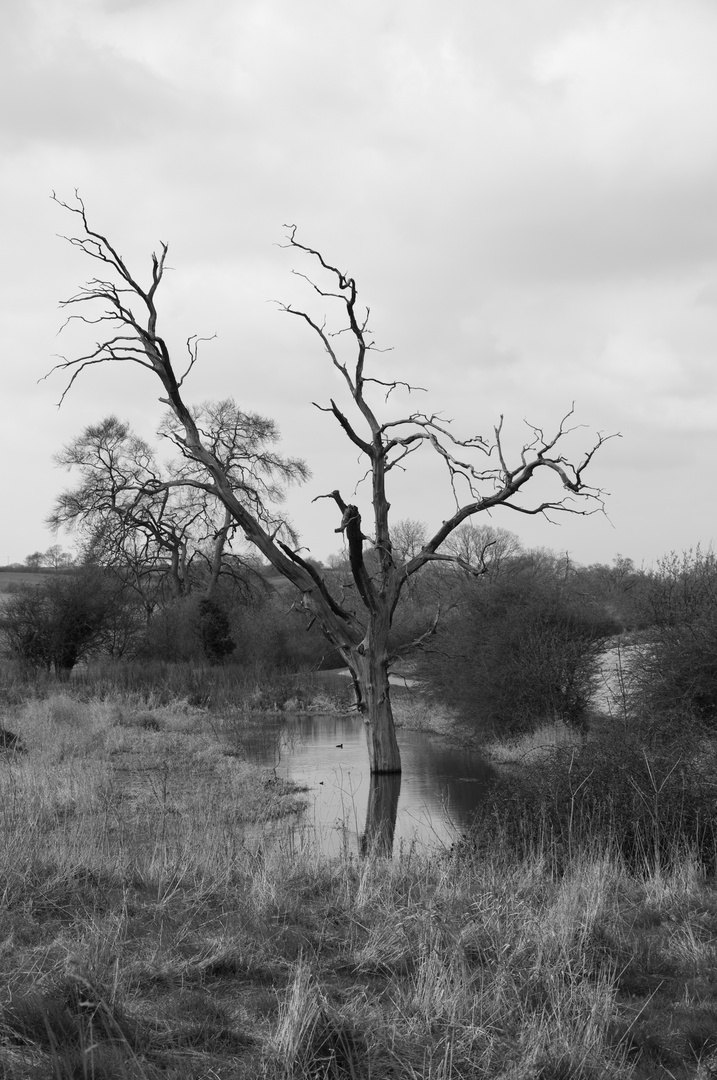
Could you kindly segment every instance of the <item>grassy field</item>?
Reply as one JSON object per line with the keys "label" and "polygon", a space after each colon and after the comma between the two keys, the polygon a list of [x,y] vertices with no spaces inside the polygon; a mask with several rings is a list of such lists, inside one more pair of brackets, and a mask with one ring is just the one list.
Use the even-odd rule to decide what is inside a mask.
{"label": "grassy field", "polygon": [[0,593],[5,593],[13,591],[22,586],[38,584],[45,580],[51,571],[38,572],[27,570],[4,570],[0,569]]}
{"label": "grassy field", "polygon": [[0,573],[0,612],[12,593],[25,586],[38,584],[45,580],[45,575],[31,571],[13,570],[2,570]]}
{"label": "grassy field", "polygon": [[388,860],[325,859],[312,846],[297,847],[285,823],[303,798],[248,762],[241,749],[262,719],[247,711],[213,710],[130,691],[92,696],[86,686],[47,687],[41,694],[8,698],[3,722],[23,736],[29,752],[0,759],[0,1073],[11,1080],[150,1078],[277,1078],[575,1080],[664,1077],[703,1080],[717,1075],[717,893],[688,852],[667,871],[628,872],[613,851],[580,849],[557,873],[548,842],[518,861],[499,846],[478,856],[465,849],[430,859],[412,850]]}

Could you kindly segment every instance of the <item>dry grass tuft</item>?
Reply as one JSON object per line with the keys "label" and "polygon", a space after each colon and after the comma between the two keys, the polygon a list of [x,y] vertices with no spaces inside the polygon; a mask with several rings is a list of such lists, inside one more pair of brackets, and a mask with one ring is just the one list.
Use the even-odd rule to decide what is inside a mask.
{"label": "dry grass tuft", "polygon": [[581,746],[585,739],[580,732],[560,721],[545,724],[512,740],[489,742],[482,746],[482,750],[493,763],[506,765],[519,764],[526,762],[533,763],[550,758],[557,749],[568,749]]}

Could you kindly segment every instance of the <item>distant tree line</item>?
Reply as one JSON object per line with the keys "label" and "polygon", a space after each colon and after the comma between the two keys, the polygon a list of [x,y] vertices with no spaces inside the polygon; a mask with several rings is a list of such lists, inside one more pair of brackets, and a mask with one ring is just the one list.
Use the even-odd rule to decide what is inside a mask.
{"label": "distant tree line", "polygon": [[[713,552],[699,550],[665,557],[650,571],[619,555],[611,564],[576,565],[566,554],[523,549],[517,536],[505,530],[465,524],[451,536],[451,551],[459,560],[434,564],[403,593],[393,622],[392,643],[396,648],[421,638],[423,644],[404,661],[429,693],[486,736],[524,733],[555,719],[584,730],[588,723],[605,647],[612,638],[643,642],[632,654],[629,687],[632,714],[653,731],[717,727],[717,560]],[[203,501],[200,512],[186,496],[178,507],[167,501],[163,514],[153,510],[152,535],[134,500],[131,520],[105,523],[95,508],[87,520],[77,513],[80,560],[71,567],[63,567],[53,552],[57,572],[6,595],[1,622],[6,652],[26,665],[67,675],[78,662],[96,655],[128,660],[195,661],[295,670],[339,666],[342,661],[303,614],[294,610],[285,583],[269,568],[231,545],[234,539],[219,517],[211,533],[209,508]],[[334,597],[347,609],[354,601],[347,552],[332,556],[321,569]],[[396,524],[395,536],[405,558],[424,541],[423,524],[408,520]],[[177,586],[177,561],[166,547],[169,534],[183,543],[181,587]],[[71,492],[58,497],[52,520],[67,512]],[[113,423],[101,429],[125,440],[128,431]],[[367,553],[367,572],[374,569]]]}
{"label": "distant tree line", "polygon": [[[274,666],[319,665],[326,650],[317,633],[297,633],[293,643],[290,627],[300,619],[286,612],[291,605],[270,583],[259,559],[236,542],[236,530],[223,507],[202,488],[194,486],[192,465],[180,460],[160,463],[153,449],[114,416],[90,426],[57,455],[56,462],[72,471],[76,484],[59,494],[47,524],[73,532],[79,554],[74,561],[57,545],[27,557],[26,568],[63,571],[14,588],[3,607],[2,622],[6,650],[23,664],[67,675],[78,662],[91,656],[176,662],[200,659],[216,665],[232,659],[248,665],[259,660]],[[278,435],[272,422],[240,411],[230,400],[198,408],[195,419],[232,471],[241,475],[268,527],[293,539],[292,527],[269,508],[282,502],[283,485],[302,475],[303,466],[272,451]],[[171,444],[171,423],[167,420],[162,429]]]}
{"label": "distant tree line", "polygon": [[[393,618],[390,647],[396,653],[422,642],[405,660],[427,690],[484,734],[521,734],[554,719],[582,729],[588,724],[606,643],[618,634],[642,635],[645,642],[632,663],[630,691],[654,724],[717,725],[717,563],[711,550],[667,556],[652,570],[638,569],[629,557],[584,567],[553,551],[524,549],[516,535],[506,530],[465,523],[451,533],[437,557],[402,593]],[[162,464],[151,447],[114,416],[88,427],[56,457],[76,482],[58,496],[48,522],[53,528],[72,530],[78,553],[74,562],[59,544],[27,557],[26,567],[58,570],[7,595],[1,620],[6,652],[24,664],[67,675],[79,661],[96,655],[128,660],[197,661],[294,669],[339,666],[342,658],[294,605],[285,581],[241,544],[225,509],[202,488],[192,487],[193,467],[180,460]],[[197,409],[197,420],[254,493],[268,524],[290,536],[291,527],[277,511],[286,483],[301,475],[301,464],[274,455],[274,425],[227,402]],[[360,605],[347,547],[320,569],[332,599],[349,614]],[[413,559],[426,542],[427,530],[420,521],[402,520],[393,525],[395,558]],[[378,553],[368,550],[364,560],[368,580],[380,573]]]}
{"label": "distant tree line", "polygon": [[64,550],[60,544],[53,544],[45,551],[36,551],[28,554],[22,563],[18,562],[10,564],[4,567],[0,567],[0,571],[17,570],[25,569],[31,572],[58,570],[67,569],[75,564],[75,556],[70,552]]}

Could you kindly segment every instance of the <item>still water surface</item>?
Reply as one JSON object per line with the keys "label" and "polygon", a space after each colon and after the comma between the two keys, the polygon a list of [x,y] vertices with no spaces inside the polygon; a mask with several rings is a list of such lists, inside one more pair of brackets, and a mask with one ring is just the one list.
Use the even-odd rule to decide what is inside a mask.
{"label": "still water surface", "polygon": [[[295,716],[290,717],[247,749],[252,760],[276,768],[277,774],[307,788],[307,809],[293,824],[296,832],[312,834],[327,854],[336,854],[346,846],[355,852],[364,829],[370,778],[364,728],[360,718],[353,716]],[[395,851],[414,843],[423,848],[447,847],[470,826],[493,771],[480,755],[447,743],[438,736],[400,729],[397,733],[403,768],[394,843]]]}

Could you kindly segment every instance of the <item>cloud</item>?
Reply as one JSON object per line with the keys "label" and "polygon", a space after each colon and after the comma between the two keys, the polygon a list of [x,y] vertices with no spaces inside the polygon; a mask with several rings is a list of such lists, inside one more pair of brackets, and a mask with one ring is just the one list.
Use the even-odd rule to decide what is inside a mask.
{"label": "cloud", "polygon": [[142,65],[120,56],[109,43],[96,45],[75,8],[82,5],[44,5],[31,2],[24,6],[20,15],[15,4],[15,31],[3,38],[0,89],[5,99],[13,102],[12,108],[4,110],[0,128],[0,138],[16,152],[38,142],[46,146],[91,145],[96,150],[103,146],[116,147],[149,137],[157,127],[176,121],[178,101],[167,87]]}
{"label": "cloud", "polygon": [[538,55],[535,62],[536,79],[560,87],[564,114],[577,148],[601,179],[632,189],[664,183],[703,182],[705,170],[714,173],[717,162],[717,147],[712,139],[705,138],[705,124],[717,91],[717,70],[714,64],[714,42],[717,31],[717,10],[699,0],[689,0],[679,5],[662,0],[644,1],[615,8],[610,16],[580,31],[570,31]]}
{"label": "cloud", "polygon": [[[626,436],[595,465],[606,486],[622,492],[625,474],[645,476],[643,527],[628,495],[615,495],[629,535],[658,543],[650,484],[673,461],[703,460],[714,428],[717,252],[716,145],[709,135],[717,85],[717,12],[703,0],[544,0],[457,1],[439,11],[430,0],[369,0],[359,10],[345,0],[154,1],[108,0],[9,0],[4,11],[2,86],[13,107],[0,123],[0,217],[8,259],[0,271],[4,299],[5,393],[32,422],[57,399],[57,382],[35,385],[56,350],[74,348],[73,338],[57,341],[57,297],[70,293],[92,268],[54,237],[69,224],[46,197],[52,188],[66,198],[79,186],[92,215],[143,276],[158,240],[170,240],[170,266],[162,299],[162,323],[178,355],[189,333],[218,334],[187,385],[194,400],[227,395],[277,418],[291,452],[305,454],[317,473],[313,494],[354,473],[354,462],[310,403],[335,391],[320,345],[266,301],[316,302],[290,269],[306,267],[277,246],[285,220],[356,278],[379,344],[396,350],[375,358],[381,369],[430,389],[415,407],[440,408],[465,433],[489,431],[502,411],[519,446],[524,418],[550,425],[575,401],[579,420]],[[36,508],[25,510],[27,535],[45,512],[59,481],[38,465],[83,425],[114,409],[149,436],[161,410],[146,373],[111,369],[89,373],[65,408],[38,433]],[[443,505],[443,481],[423,467],[397,491],[397,516],[428,517]],[[335,540],[298,501],[294,515],[316,551]],[[613,541],[591,521],[577,538],[594,550]],[[694,500],[675,514],[699,532],[700,505]],[[26,485],[9,476],[12,504],[27,506]],[[435,503],[426,504],[427,476],[435,482]],[[630,542],[617,547],[640,558]],[[43,544],[28,534],[27,550]]]}

